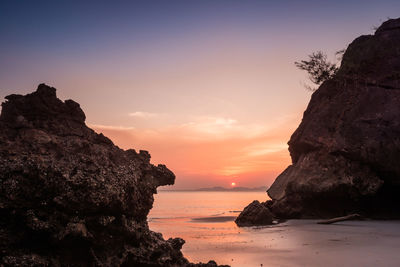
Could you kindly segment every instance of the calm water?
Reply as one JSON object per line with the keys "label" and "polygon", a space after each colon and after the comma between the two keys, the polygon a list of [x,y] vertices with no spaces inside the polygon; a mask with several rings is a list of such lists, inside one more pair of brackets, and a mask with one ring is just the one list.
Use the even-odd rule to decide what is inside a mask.
{"label": "calm water", "polygon": [[149,227],[154,231],[161,232],[165,238],[176,237],[184,238],[186,242],[182,249],[185,257],[194,262],[206,262],[212,258],[220,264],[228,264],[232,266],[321,266],[325,267],[336,266],[400,266],[400,221],[357,221],[345,222],[329,225],[318,225],[315,220],[292,220],[275,226],[238,228],[233,221],[234,217],[249,203],[254,200],[265,201],[268,196],[263,192],[160,192],[155,197],[154,206],[149,215]]}
{"label": "calm water", "polygon": [[182,237],[186,242],[182,250],[185,256],[190,260],[197,262],[201,261],[206,262],[210,259],[218,260],[218,263],[232,264],[232,259],[235,260],[236,256],[235,249],[228,247],[243,242],[240,235],[243,229],[237,227],[233,220],[244,207],[254,200],[264,201],[269,198],[265,192],[164,192],[156,194],[153,208],[148,216],[150,229],[162,233],[165,239],[172,237]]}

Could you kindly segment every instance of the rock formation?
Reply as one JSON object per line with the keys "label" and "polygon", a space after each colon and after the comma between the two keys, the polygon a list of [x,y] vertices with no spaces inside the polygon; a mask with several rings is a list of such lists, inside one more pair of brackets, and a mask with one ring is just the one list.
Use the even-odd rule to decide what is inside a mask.
{"label": "rock formation", "polygon": [[[373,35],[362,36],[354,40],[348,47],[344,55],[340,69],[334,78],[323,83],[313,95],[304,115],[301,123],[288,142],[292,163],[275,181],[267,192],[272,200],[264,203],[275,218],[321,218],[341,216],[356,212],[372,218],[391,218],[400,216],[400,19],[391,19],[382,24]],[[242,223],[247,219],[241,217]],[[246,217],[249,222],[253,218]]]}
{"label": "rock formation", "polygon": [[274,219],[274,215],[271,212],[266,204],[267,203],[261,203],[257,200],[255,200],[246,207],[239,215],[236,219],[235,221],[238,226],[243,226],[262,225],[266,225],[273,224]]}
{"label": "rock formation", "polygon": [[7,266],[216,266],[215,262],[195,265],[188,262],[179,251],[185,241],[179,238],[164,240],[161,234],[150,231],[147,224],[147,215],[153,204],[153,196],[158,186],[174,184],[175,175],[163,165],[153,166],[150,162],[150,156],[147,151],[123,150],[115,146],[107,137],[96,133],[85,125],[85,116],[78,103],[71,100],[63,102],[56,97],[56,89],[40,84],[36,92],[26,95],[10,95],[2,106],[0,123],[0,266]]}

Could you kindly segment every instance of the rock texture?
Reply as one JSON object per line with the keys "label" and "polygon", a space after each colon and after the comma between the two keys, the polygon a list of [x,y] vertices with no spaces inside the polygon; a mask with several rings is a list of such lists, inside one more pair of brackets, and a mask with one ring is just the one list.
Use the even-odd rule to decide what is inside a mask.
{"label": "rock texture", "polygon": [[2,106],[0,123],[0,266],[11,266],[217,266],[214,262],[195,265],[188,262],[179,251],[185,241],[179,238],[164,240],[161,234],[150,231],[147,224],[146,217],[153,204],[153,196],[158,186],[174,184],[175,175],[163,165],[153,166],[150,162],[150,156],[147,151],[122,150],[115,146],[107,137],[96,133],[85,125],[85,115],[78,104],[71,100],[63,102],[56,97],[56,89],[40,84],[36,92],[26,95],[10,95]]}
{"label": "rock texture", "polygon": [[369,217],[380,218],[391,218],[400,216],[400,18],[384,22],[376,31],[374,35],[362,36],[356,39],[348,46],[336,77],[323,83],[313,95],[304,115],[301,123],[288,142],[292,163],[275,181],[268,191],[271,200],[266,205],[275,216],[281,218],[320,218],[341,216],[357,212]]}
{"label": "rock texture", "polygon": [[236,219],[235,222],[238,226],[242,227],[243,226],[262,225],[266,225],[273,224],[274,220],[274,216],[269,209],[266,204],[267,203],[261,203],[257,200],[255,200],[246,207],[245,208],[239,215]]}

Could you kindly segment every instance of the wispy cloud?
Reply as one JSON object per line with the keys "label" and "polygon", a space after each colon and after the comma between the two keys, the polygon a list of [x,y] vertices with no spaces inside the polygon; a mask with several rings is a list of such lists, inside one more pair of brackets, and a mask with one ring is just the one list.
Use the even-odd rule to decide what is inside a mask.
{"label": "wispy cloud", "polygon": [[147,112],[141,111],[138,111],[134,112],[127,114],[131,117],[139,118],[143,118],[145,119],[158,117],[163,114],[157,113]]}
{"label": "wispy cloud", "polygon": [[232,131],[233,129],[237,127],[238,121],[232,118],[218,117],[197,117],[192,121],[180,125],[180,128],[185,131],[193,133],[197,133],[194,135],[192,134],[187,137],[205,137],[209,139],[218,137]]}
{"label": "wispy cloud", "polygon": [[269,154],[282,151],[287,151],[289,146],[285,143],[259,143],[255,144],[257,145],[252,145],[248,147],[245,148],[245,152],[246,151],[248,156],[260,156]]}
{"label": "wispy cloud", "polygon": [[94,124],[90,124],[89,122],[88,126],[96,130],[96,129],[113,130],[118,130],[127,131],[136,129],[135,127],[125,126],[118,126],[108,125]]}
{"label": "wispy cloud", "polygon": [[152,128],[136,128],[95,125],[94,129],[107,135],[117,144],[124,148],[144,149],[150,151],[153,163],[165,163],[177,176],[177,184],[189,183],[196,177],[204,177],[203,185],[217,184],[222,185],[233,179],[243,185],[254,186],[262,184],[269,184],[290,162],[290,157],[287,148],[287,142],[293,129],[297,126],[298,121],[289,116],[284,118],[278,118],[274,121],[269,123],[243,123],[234,118],[218,116],[208,116],[203,117],[192,117],[188,123],[170,125],[165,127]]}

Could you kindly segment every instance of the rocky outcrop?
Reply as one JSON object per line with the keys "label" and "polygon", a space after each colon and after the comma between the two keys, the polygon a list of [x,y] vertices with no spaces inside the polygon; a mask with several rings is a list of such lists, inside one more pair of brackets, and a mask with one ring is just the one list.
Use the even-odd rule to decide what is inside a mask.
{"label": "rocky outcrop", "polygon": [[266,203],[261,203],[257,200],[255,200],[246,207],[244,209],[239,215],[236,219],[235,222],[238,226],[243,227],[241,226],[263,225],[269,225],[274,223],[274,216],[266,205]]}
{"label": "rocky outcrop", "polygon": [[376,31],[374,35],[362,36],[354,40],[348,47],[344,55],[340,69],[334,78],[323,83],[313,95],[299,127],[293,134],[288,144],[292,163],[275,181],[267,192],[272,200],[265,204],[274,215],[280,218],[319,218],[341,216],[356,212],[373,218],[391,218],[400,216],[400,62],[400,19],[386,21]]}
{"label": "rocky outcrop", "polygon": [[150,162],[150,155],[147,151],[123,150],[115,146],[107,137],[96,133],[85,125],[85,116],[78,103],[71,100],[63,102],[56,97],[56,89],[41,83],[36,92],[26,95],[10,95],[2,106],[0,123],[0,266],[11,266],[217,266],[214,262],[196,265],[190,263],[185,259],[180,250],[185,241],[179,238],[164,240],[161,234],[150,231],[147,224],[147,215],[153,204],[153,196],[158,186],[174,184],[175,175],[163,165],[153,166]]}

